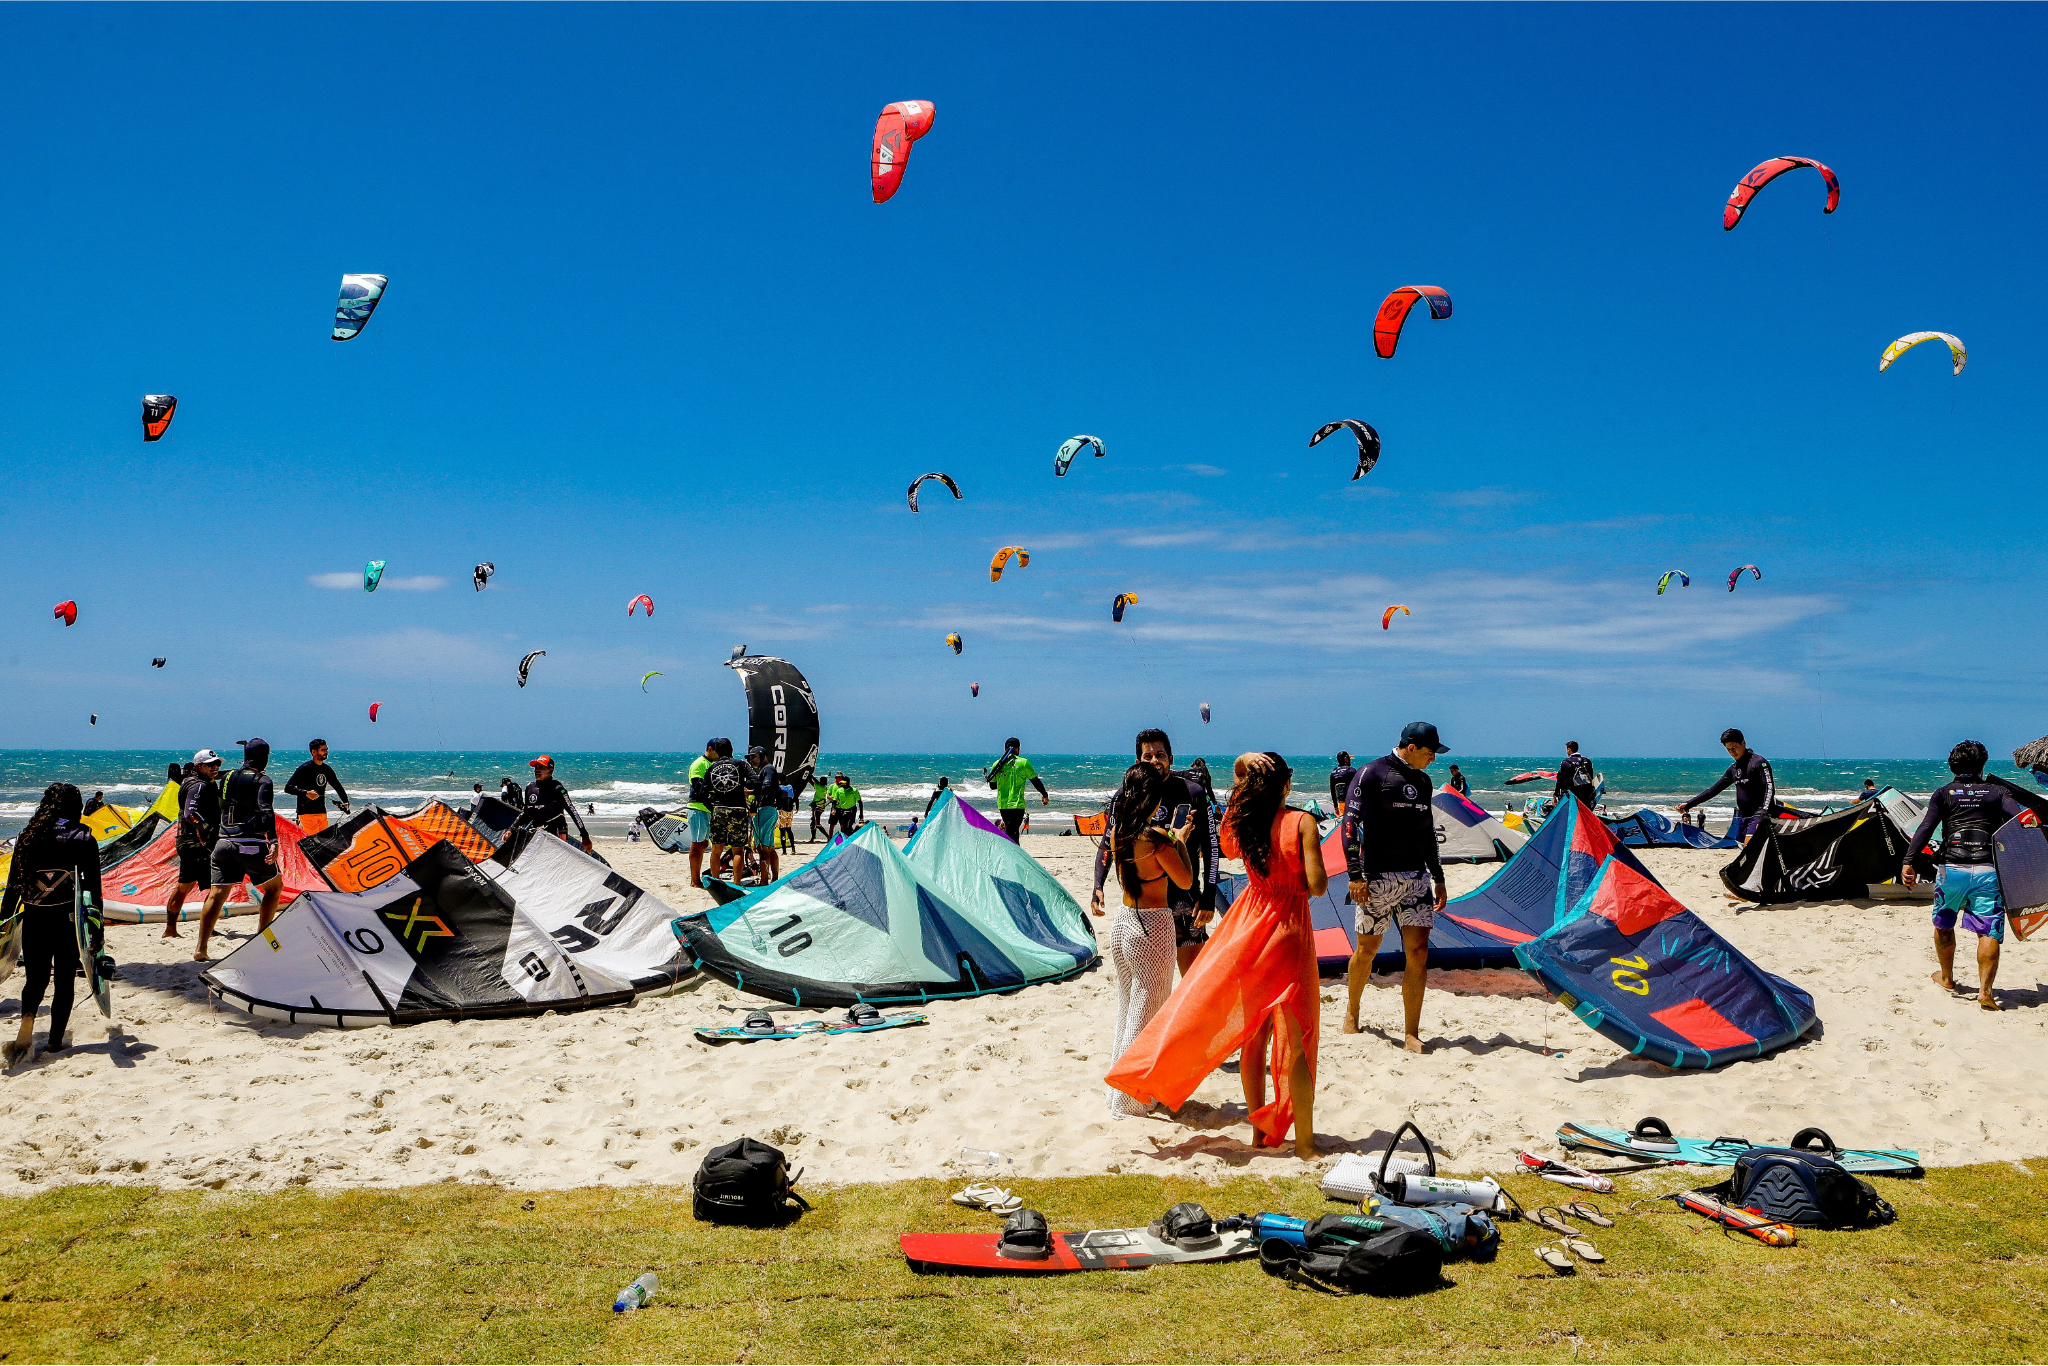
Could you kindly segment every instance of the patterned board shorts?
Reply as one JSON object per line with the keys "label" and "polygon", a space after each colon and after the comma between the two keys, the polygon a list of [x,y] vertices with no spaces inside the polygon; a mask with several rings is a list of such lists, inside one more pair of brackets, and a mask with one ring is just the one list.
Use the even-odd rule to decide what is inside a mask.
{"label": "patterned board shorts", "polygon": [[1380,873],[1367,881],[1368,903],[1358,918],[1357,931],[1358,937],[1383,936],[1396,923],[1403,927],[1431,929],[1435,920],[1434,883],[1428,871]]}
{"label": "patterned board shorts", "polygon": [[711,812],[711,842],[714,846],[745,847],[749,842],[751,827],[751,814],[743,807],[714,807]]}
{"label": "patterned board shorts", "polygon": [[2005,914],[1996,867],[1988,865],[1968,865],[1950,864],[1940,868],[1936,883],[1937,896],[1932,918],[1936,929],[1954,930],[1959,922],[1963,929],[1998,942],[2004,939]]}

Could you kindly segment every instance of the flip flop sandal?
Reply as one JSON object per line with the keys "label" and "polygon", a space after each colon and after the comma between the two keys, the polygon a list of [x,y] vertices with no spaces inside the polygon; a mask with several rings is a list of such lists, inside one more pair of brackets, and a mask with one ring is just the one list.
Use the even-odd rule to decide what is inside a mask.
{"label": "flip flop sandal", "polygon": [[1532,1254],[1558,1275],[1574,1275],[1577,1269],[1570,1258],[1554,1244],[1543,1244],[1532,1249]]}
{"label": "flip flop sandal", "polygon": [[983,1183],[974,1183],[950,1197],[953,1202],[969,1208],[979,1209],[1007,1216],[1022,1208],[1022,1199],[1003,1189]]}
{"label": "flip flop sandal", "polygon": [[1562,1207],[1560,1212],[1581,1219],[1598,1227],[1610,1228],[1615,1226],[1615,1221],[1604,1214],[1597,1205],[1590,1201],[1574,1201]]}
{"label": "flip flop sandal", "polygon": [[1582,1237],[1568,1237],[1561,1240],[1565,1249],[1590,1264],[1604,1263],[1607,1259],[1598,1250],[1592,1242]]}
{"label": "flip flop sandal", "polygon": [[1581,1237],[1581,1231],[1564,1221],[1562,1210],[1555,1206],[1537,1208],[1526,1216],[1529,1221],[1544,1229],[1569,1237]]}

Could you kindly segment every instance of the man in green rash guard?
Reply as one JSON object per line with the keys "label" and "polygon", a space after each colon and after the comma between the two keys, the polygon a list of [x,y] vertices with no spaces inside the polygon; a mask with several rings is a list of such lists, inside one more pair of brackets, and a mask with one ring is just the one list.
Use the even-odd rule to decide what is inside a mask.
{"label": "man in green rash guard", "polygon": [[702,866],[710,835],[710,813],[707,805],[695,799],[699,780],[703,778],[717,757],[717,737],[706,741],[703,752],[688,766],[686,782],[693,797],[687,804],[690,846],[690,886],[701,887]]}
{"label": "man in green rash guard", "polygon": [[988,783],[998,794],[998,810],[1004,831],[1013,842],[1019,842],[1019,832],[1026,818],[1026,782],[1035,787],[1040,795],[1042,805],[1049,806],[1049,794],[1028,758],[1021,755],[1021,742],[1016,736],[1006,739],[1004,754],[989,771]]}
{"label": "man in green rash guard", "polygon": [[864,820],[864,801],[858,789],[851,785],[845,773],[835,773],[833,785],[825,792],[833,811],[832,826],[837,832],[850,837]]}

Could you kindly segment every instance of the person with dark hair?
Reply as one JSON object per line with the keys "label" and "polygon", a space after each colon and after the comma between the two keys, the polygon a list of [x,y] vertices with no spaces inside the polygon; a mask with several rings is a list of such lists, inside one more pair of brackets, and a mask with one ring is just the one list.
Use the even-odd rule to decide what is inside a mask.
{"label": "person with dark hair", "polygon": [[750,746],[746,760],[755,776],[753,790],[752,840],[760,866],[757,885],[766,886],[779,878],[779,854],[777,848],[777,834],[783,791],[781,776],[765,746]]}
{"label": "person with dark hair", "polygon": [[1049,806],[1049,793],[1028,758],[1021,755],[1021,742],[1016,736],[1006,739],[1003,755],[987,773],[988,785],[998,793],[998,812],[1005,834],[1015,842],[1019,841],[1019,831],[1027,819],[1025,788],[1027,782],[1038,790],[1042,805]]}
{"label": "person with dark hair", "polygon": [[[1116,976],[1117,1009],[1111,1054],[1120,1059],[1170,996],[1173,984],[1175,953],[1170,887],[1186,888],[1193,879],[1185,847],[1187,811],[1183,805],[1180,826],[1170,829],[1159,817],[1168,791],[1167,781],[1155,766],[1140,762],[1129,766],[1111,806],[1112,820],[1104,845],[1123,890],[1122,905],[1109,926],[1108,951]],[[1112,1085],[1106,1093],[1111,1114],[1118,1116],[1145,1114],[1150,1106]],[[1098,917],[1104,913],[1099,894],[1091,910]]]}
{"label": "person with dark hair", "polygon": [[1340,751],[1335,755],[1334,766],[1329,775],[1329,787],[1336,813],[1341,814],[1351,782],[1356,772],[1350,751]]}
{"label": "person with dark hair", "polygon": [[1448,771],[1448,775],[1445,786],[1462,796],[1469,796],[1469,782],[1457,764],[1450,764]]}
{"label": "person with dark hair", "polygon": [[1342,821],[1351,899],[1356,909],[1356,948],[1348,969],[1348,1004],[1342,1027],[1344,1033],[1360,1033],[1359,1007],[1382,937],[1389,928],[1398,926],[1406,958],[1402,988],[1406,1051],[1423,1053],[1419,1032],[1430,935],[1436,915],[1446,904],[1446,884],[1439,857],[1427,769],[1437,755],[1448,752],[1432,723],[1412,722],[1403,729],[1397,749],[1360,769],[1347,795]]}
{"label": "person with dark hair", "polygon": [[220,830],[222,810],[218,777],[222,760],[211,748],[196,751],[191,762],[180,769],[179,816],[173,845],[179,861],[178,880],[167,899],[163,939],[182,937],[178,929],[186,900],[194,890],[209,892],[213,885],[211,855]]}
{"label": "person with dark hair", "polygon": [[832,809],[832,830],[850,837],[860,825],[865,822],[864,800],[859,790],[851,785],[846,772],[836,772],[830,788],[826,790],[827,800]]}
{"label": "person with dark hair", "polygon": [[96,790],[90,799],[85,800],[82,815],[88,816],[106,807],[103,791]]}
{"label": "person with dark hair", "polygon": [[344,814],[350,813],[350,801],[343,785],[328,761],[329,748],[324,739],[314,739],[308,744],[309,760],[299,765],[285,785],[285,791],[297,799],[295,821],[305,833],[318,833],[328,828],[329,818],[326,807],[326,791],[330,785],[336,795],[336,804]]}
{"label": "person with dark hair", "polygon": [[1590,811],[1594,808],[1597,798],[1596,776],[1590,759],[1580,754],[1577,741],[1566,741],[1566,757],[1560,763],[1555,782],[1554,800],[1560,809],[1567,794],[1575,798]]}
{"label": "person with dark hair", "polygon": [[209,961],[207,947],[228,895],[246,878],[261,892],[258,932],[268,928],[277,911],[283,882],[277,859],[277,834],[273,800],[273,783],[266,771],[271,747],[260,736],[238,742],[244,749],[244,765],[231,774],[221,790],[220,836],[213,848],[210,861],[212,882],[200,919],[194,961]]}
{"label": "person with dark hair", "polygon": [[1863,787],[1857,798],[1858,802],[1873,800],[1878,796],[1879,790],[1874,779],[1866,778],[1863,783]]}
{"label": "person with dark hair", "polygon": [[950,781],[948,776],[943,775],[938,778],[934,790],[928,798],[927,804],[923,814],[928,818],[933,807],[942,795],[949,791]]}
{"label": "person with dark hair", "polygon": [[567,842],[569,822],[574,821],[584,853],[594,853],[593,843],[565,785],[555,778],[555,765],[551,756],[543,754],[528,762],[535,775],[524,791],[522,809],[512,829],[530,828],[551,834]]}
{"label": "person with dark hair", "polygon": [[2035,813],[2004,786],[1984,777],[1988,749],[1978,741],[1963,741],[1953,748],[1947,760],[1954,780],[1932,793],[1919,827],[1907,844],[1899,881],[1909,888],[1918,882],[1913,853],[1926,847],[1937,825],[1943,829],[1933,922],[1938,968],[1931,979],[1946,991],[1958,991],[1953,974],[1957,924],[1977,935],[1978,1005],[1989,1012],[2003,1009],[1992,994],[2004,936],[2005,912],[1995,860],[1997,831],[2016,816],[2031,825],[2039,823]]}
{"label": "person with dark hair", "polygon": [[499,799],[516,810],[524,806],[524,792],[511,776],[502,777]]}
{"label": "person with dark hair", "polygon": [[1681,816],[1733,785],[1736,796],[1736,815],[1729,826],[1728,835],[1745,840],[1767,820],[1777,815],[1782,807],[1775,795],[1774,777],[1768,761],[1747,747],[1743,732],[1730,727],[1722,732],[1720,740],[1733,761],[1725,773],[1712,787],[1676,808]]}
{"label": "person with dark hair", "polygon": [[[710,842],[710,812],[708,804],[699,797],[700,782],[718,757],[719,737],[714,737],[706,740],[703,751],[689,765],[686,773],[689,851],[691,887],[700,887],[703,861]],[[726,741],[728,753],[731,742]]]}
{"label": "person with dark hair", "polygon": [[62,782],[48,785],[37,808],[16,839],[4,897],[4,910],[10,913],[19,907],[20,965],[24,971],[17,1036],[0,1047],[0,1067],[10,1069],[32,1050],[34,1024],[46,990],[51,990],[51,1012],[44,1053],[62,1052],[74,999],[75,979],[81,969],[73,917],[76,895],[81,889],[97,900],[102,891],[97,845],[89,829],[81,824],[84,804],[78,787]]}
{"label": "person with dark hair", "polygon": [[1316,821],[1287,803],[1293,774],[1278,753],[1240,755],[1221,842],[1224,855],[1245,860],[1249,884],[1179,987],[1109,1071],[1107,1083],[1141,1103],[1158,1102],[1177,1110],[1218,1066],[1240,1049],[1240,1078],[1257,1146],[1280,1147],[1292,1127],[1295,1156],[1308,1162],[1321,1156],[1314,1138],[1313,1105],[1319,1018],[1318,972],[1308,902],[1327,888]]}
{"label": "person with dark hair", "polygon": [[[1172,912],[1176,958],[1181,973],[1186,973],[1209,936],[1207,928],[1215,911],[1216,870],[1221,858],[1217,826],[1211,811],[1212,794],[1193,771],[1174,771],[1171,740],[1163,729],[1147,728],[1135,736],[1135,759],[1157,772],[1163,786],[1157,809],[1150,818],[1160,826],[1186,825],[1185,852],[1196,869],[1191,884],[1166,887],[1167,905]],[[1099,914],[1111,859],[1107,842],[1097,849],[1092,906]],[[1122,790],[1113,797],[1107,813],[1113,826],[1122,816],[1117,807]],[[1184,807],[1186,816],[1175,814]]]}
{"label": "person with dark hair", "polygon": [[186,766],[177,762],[173,762],[168,765],[167,782],[173,785],[180,784],[186,775]]}

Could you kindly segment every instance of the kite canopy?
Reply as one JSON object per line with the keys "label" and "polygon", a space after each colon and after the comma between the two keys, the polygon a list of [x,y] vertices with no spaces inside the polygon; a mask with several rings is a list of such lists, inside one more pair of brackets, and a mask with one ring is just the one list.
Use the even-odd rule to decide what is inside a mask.
{"label": "kite canopy", "polygon": [[1910,835],[1901,831],[1885,802],[1860,802],[1844,810],[1805,819],[1767,819],[1732,861],[1718,872],[1723,885],[1736,897],[1760,904],[1864,897],[1868,884],[1885,882],[1897,877],[1908,850]]}
{"label": "kite canopy", "polygon": [[885,106],[877,121],[872,145],[871,172],[873,202],[882,203],[891,198],[899,188],[909,159],[912,143],[930,131],[935,119],[935,108],[930,101],[911,100],[891,103]]}
{"label": "kite canopy", "polygon": [[1376,352],[1382,358],[1392,358],[1411,309],[1418,300],[1427,300],[1431,317],[1444,320],[1452,315],[1452,300],[1444,289],[1434,286],[1403,286],[1390,293],[1382,303],[1375,321],[1374,339]]}
{"label": "kite canopy", "polygon": [[968,821],[949,792],[902,853],[873,821],[787,877],[726,905],[677,919],[675,930],[697,967],[751,993],[803,1005],[894,1004],[974,996],[1066,979],[1095,964],[1099,953],[1080,907],[1037,861],[1004,838]]}
{"label": "kite canopy", "polygon": [[482,562],[475,566],[473,573],[473,584],[476,591],[481,592],[495,572],[494,562]]}
{"label": "kite canopy", "polygon": [[351,339],[363,330],[375,310],[388,283],[388,277],[377,274],[345,274],[342,278],[331,340],[339,342]]}
{"label": "kite canopy", "polygon": [[978,682],[971,682],[970,687],[971,697],[978,698],[980,686]]}
{"label": "kite canopy", "polygon": [[1381,453],[1381,440],[1375,429],[1360,420],[1344,419],[1326,424],[1313,434],[1308,443],[1311,449],[1338,430],[1349,430],[1356,440],[1358,461],[1351,481],[1359,480],[1374,467]]}
{"label": "kite canopy", "polygon": [[656,670],[644,673],[640,681],[641,690],[646,694],[648,681],[657,676],[665,676],[663,671]]}
{"label": "kite canopy", "polygon": [[1761,580],[1760,570],[1754,564],[1737,566],[1730,572],[1727,583],[1728,591],[1733,593],[1742,573],[1746,568],[1752,575],[1754,580]]}
{"label": "kite canopy", "polygon": [[1686,847],[1702,849],[1729,849],[1741,847],[1741,840],[1727,836],[1715,836],[1698,826],[1676,823],[1648,806],[1631,815],[1605,821],[1609,829],[1622,844],[1634,848],[1657,847]]}
{"label": "kite canopy", "polygon": [[1019,568],[1028,566],[1030,561],[1028,551],[1019,546],[1007,546],[998,550],[992,558],[989,568],[991,582],[999,581],[1008,562],[1014,555]]}
{"label": "kite canopy", "polygon": [[523,689],[527,685],[531,668],[534,661],[538,658],[546,656],[547,650],[535,650],[524,655],[519,662],[517,669],[518,686]]}
{"label": "kite canopy", "polygon": [[164,668],[168,660],[164,657],[154,657],[151,662],[151,667],[156,668]]}
{"label": "kite canopy", "polygon": [[919,512],[919,490],[922,484],[933,479],[939,480],[952,494],[958,501],[962,496],[957,484],[949,475],[939,472],[931,472],[920,476],[910,484],[907,495],[910,510],[914,513]]}
{"label": "kite canopy", "polygon": [[508,826],[517,813],[495,798],[484,797],[476,804],[480,815],[467,820],[437,798],[407,814],[393,814],[371,803],[341,823],[299,840],[298,851],[328,887],[345,892],[364,892],[385,883],[437,842],[447,840],[472,861],[488,860],[501,836],[483,821],[492,807],[505,814],[498,828]]}
{"label": "kite canopy", "polygon": [[1658,595],[1663,595],[1671,579],[1675,577],[1680,581],[1681,587],[1689,587],[1689,575],[1680,570],[1672,570],[1664,573],[1658,581],[1657,590]]}
{"label": "kite canopy", "polygon": [[373,724],[377,721],[379,711],[381,707],[381,702],[375,702],[370,705],[368,712],[368,718]]}
{"label": "kite canopy", "polygon": [[1398,611],[1404,615],[1413,616],[1409,608],[1404,605],[1397,604],[1388,606],[1383,612],[1382,619],[1382,630],[1390,629],[1391,616]]}
{"label": "kite canopy", "polygon": [[202,976],[225,999],[250,1013],[291,1022],[353,1027],[441,1018],[513,1015],[621,1003],[641,992],[671,987],[687,972],[666,929],[674,911],[602,864],[555,838],[530,840],[508,868],[471,863],[451,842],[437,842],[376,888],[359,892],[318,891],[302,898],[273,924],[270,935],[252,938]]}
{"label": "kite canopy", "polygon": [[[118,923],[163,922],[169,898],[181,877],[175,817],[153,821],[147,819],[100,849],[105,919]],[[282,814],[276,817],[278,840],[278,867],[284,881],[280,904],[288,904],[304,892],[326,888],[327,884],[298,848],[302,829]],[[260,910],[261,893],[244,879],[227,894],[223,913],[236,916]],[[199,919],[204,898],[194,897],[186,902],[180,919]],[[149,839],[137,849],[135,843],[147,830]]]}
{"label": "kite canopy", "polygon": [[813,690],[799,669],[787,660],[771,656],[745,656],[726,662],[742,681],[748,708],[749,749],[758,745],[767,751],[783,781],[799,788],[814,775],[821,726]]}
{"label": "kite canopy", "polygon": [[142,400],[142,417],[145,443],[162,439],[174,417],[177,404],[176,396],[165,394],[145,394]]}
{"label": "kite canopy", "polygon": [[1818,1022],[1812,995],[1787,980],[1762,970],[1668,892],[1630,856],[1603,859],[1585,889],[1556,926],[1514,950],[1519,963],[1588,1026],[1635,1054],[1670,1067],[1710,1068],[1741,1058],[1758,1057],[1797,1040]]}
{"label": "kite canopy", "polygon": [[1538,781],[1554,781],[1558,775],[1553,771],[1529,771],[1505,779],[1505,786],[1516,786]]}
{"label": "kite canopy", "polygon": [[363,576],[364,590],[368,592],[374,592],[381,581],[386,567],[386,561],[377,560],[368,562],[365,567]]}
{"label": "kite canopy", "polygon": [[1763,161],[1737,184],[1724,209],[1724,230],[1732,230],[1741,219],[1747,207],[1760,189],[1785,172],[1802,167],[1812,167],[1818,171],[1827,185],[1828,193],[1823,212],[1828,215],[1835,211],[1839,202],[1839,182],[1833,170],[1814,159],[1792,156],[1782,156]]}
{"label": "kite canopy", "polygon": [[1080,451],[1093,444],[1096,458],[1106,456],[1106,447],[1099,437],[1084,434],[1071,437],[1060,446],[1055,457],[1055,476],[1064,476]]}
{"label": "kite canopy", "polygon": [[1883,372],[1902,354],[1923,342],[1939,339],[1949,345],[1952,361],[1952,375],[1960,375],[1965,367],[1967,356],[1964,344],[1954,335],[1942,332],[1922,331],[1902,336],[1887,346],[1881,356],[1879,371]]}
{"label": "kite canopy", "polygon": [[1209,703],[1203,702],[1199,705],[1199,710],[1202,721],[1206,724],[1210,722],[1211,716],[1211,709]]}
{"label": "kite canopy", "polygon": [[628,615],[632,616],[636,607],[644,605],[646,610],[646,614],[650,619],[654,611],[654,603],[649,595],[642,593],[629,600]]}
{"label": "kite canopy", "polygon": [[1139,597],[1133,593],[1120,593],[1113,599],[1112,610],[1112,621],[1119,623],[1123,620],[1125,610],[1127,606],[1139,605]]}
{"label": "kite canopy", "polygon": [[962,637],[956,632],[950,632],[945,638],[945,643],[950,646],[956,655],[961,654],[963,647]]}
{"label": "kite canopy", "polygon": [[77,604],[71,600],[66,600],[55,605],[53,609],[53,619],[61,620],[68,627],[74,624],[77,618],[78,612]]}

